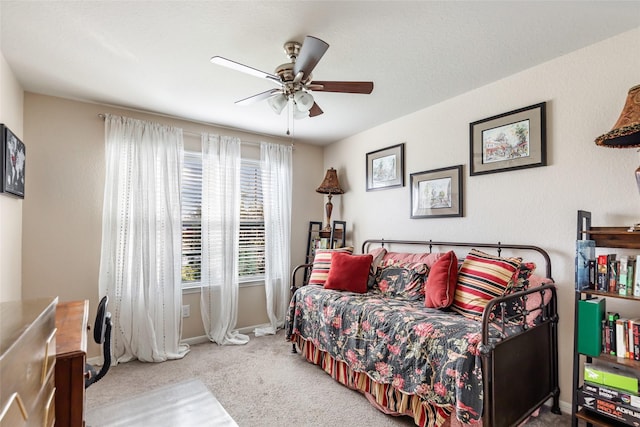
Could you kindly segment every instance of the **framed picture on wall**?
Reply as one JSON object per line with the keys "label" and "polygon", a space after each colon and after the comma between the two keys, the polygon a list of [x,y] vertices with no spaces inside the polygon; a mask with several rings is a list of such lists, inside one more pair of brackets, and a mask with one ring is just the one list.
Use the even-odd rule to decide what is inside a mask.
{"label": "framed picture on wall", "polygon": [[366,191],[380,190],[404,186],[404,143],[374,151],[366,154]]}
{"label": "framed picture on wall", "polygon": [[0,124],[0,149],[2,153],[0,172],[2,174],[1,185],[2,192],[24,199],[25,183],[25,175],[26,149],[24,143],[7,127],[3,124]]}
{"label": "framed picture on wall", "polygon": [[462,165],[455,166],[420,172],[410,174],[411,198],[411,218],[428,218],[459,217],[463,217],[463,186]]}
{"label": "framed picture on wall", "polygon": [[530,106],[474,122],[470,124],[470,176],[515,170],[542,166],[546,166],[546,102]]}

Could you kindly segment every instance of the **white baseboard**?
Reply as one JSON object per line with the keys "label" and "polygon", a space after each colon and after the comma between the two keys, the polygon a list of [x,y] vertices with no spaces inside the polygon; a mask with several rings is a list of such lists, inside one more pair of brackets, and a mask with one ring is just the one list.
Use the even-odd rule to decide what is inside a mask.
{"label": "white baseboard", "polygon": [[[190,345],[194,345],[206,343],[210,341],[206,335],[201,335],[203,336],[199,336],[182,339],[181,342],[182,343]],[[238,329],[238,332],[242,334],[248,334],[252,333],[256,328],[269,326],[269,324],[264,324],[249,326]]]}
{"label": "white baseboard", "polygon": [[202,344],[208,342],[209,342],[209,338],[205,335],[194,337],[183,339],[179,342],[182,344],[194,345],[198,344]]}
{"label": "white baseboard", "polygon": [[[572,408],[570,403],[569,402],[559,401],[559,405],[560,409],[563,414],[569,414],[569,416],[572,412]],[[553,401],[554,400],[550,399],[544,403],[544,407],[545,406],[551,407]]]}

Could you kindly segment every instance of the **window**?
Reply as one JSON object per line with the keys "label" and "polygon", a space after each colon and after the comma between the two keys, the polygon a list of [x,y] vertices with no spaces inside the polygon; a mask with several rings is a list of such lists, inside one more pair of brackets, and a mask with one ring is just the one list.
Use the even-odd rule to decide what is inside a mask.
{"label": "window", "polygon": [[[262,186],[260,166],[258,161],[243,159],[241,166],[240,181],[241,198],[238,266],[240,281],[254,280],[263,276],[265,271],[264,250],[264,241],[265,237],[263,207]],[[190,287],[199,285],[201,277],[201,207],[202,185],[202,167],[201,154],[197,152],[185,152],[182,182],[182,278],[183,286]]]}

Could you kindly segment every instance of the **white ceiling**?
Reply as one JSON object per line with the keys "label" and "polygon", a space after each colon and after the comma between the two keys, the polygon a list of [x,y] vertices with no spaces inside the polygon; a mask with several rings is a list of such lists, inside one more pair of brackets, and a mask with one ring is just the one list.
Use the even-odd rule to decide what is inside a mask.
{"label": "white ceiling", "polygon": [[[280,137],[285,136],[288,115],[275,116],[265,101],[241,108],[233,102],[274,87],[268,81],[209,63],[210,56],[219,55],[273,74],[275,67],[288,61],[281,46],[288,40],[302,41],[307,34],[323,39],[331,46],[312,74],[319,80],[372,80],[375,84],[372,95],[325,93],[313,93],[324,115],[295,121],[294,140],[324,145],[437,103],[612,36],[640,26],[640,1],[520,1],[514,2],[366,1],[41,1],[0,1],[1,47],[6,60],[26,91],[147,111]],[[568,80],[576,76],[557,76]]]}

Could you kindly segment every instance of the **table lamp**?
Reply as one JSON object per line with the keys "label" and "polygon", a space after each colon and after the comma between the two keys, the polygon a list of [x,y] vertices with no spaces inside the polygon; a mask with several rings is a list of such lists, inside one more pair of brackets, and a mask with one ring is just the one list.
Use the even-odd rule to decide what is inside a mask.
{"label": "table lamp", "polygon": [[[612,130],[596,138],[595,143],[600,146],[615,148],[635,148],[640,147],[640,85],[636,85],[629,90],[625,104],[619,117]],[[635,170],[636,182],[640,192],[640,166]],[[634,224],[628,231],[640,231],[640,224]]]}
{"label": "table lamp", "polygon": [[344,190],[341,189],[337,175],[337,171],[333,168],[327,169],[327,171],[323,181],[320,185],[316,190],[316,192],[328,195],[328,201],[325,207],[327,219],[327,225],[325,226],[325,230],[331,230],[331,217],[333,206],[331,201],[332,195],[337,194],[344,194]]}

